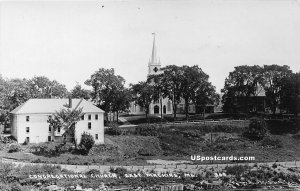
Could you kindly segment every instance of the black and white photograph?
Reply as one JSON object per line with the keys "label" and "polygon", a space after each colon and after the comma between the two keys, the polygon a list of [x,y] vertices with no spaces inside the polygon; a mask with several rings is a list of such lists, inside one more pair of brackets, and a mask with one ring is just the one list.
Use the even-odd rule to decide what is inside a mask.
{"label": "black and white photograph", "polygon": [[200,190],[221,191],[253,191],[270,190],[297,191],[300,187],[300,0],[93,0],[89,1],[27,0],[0,1],[0,191],[196,191]]}

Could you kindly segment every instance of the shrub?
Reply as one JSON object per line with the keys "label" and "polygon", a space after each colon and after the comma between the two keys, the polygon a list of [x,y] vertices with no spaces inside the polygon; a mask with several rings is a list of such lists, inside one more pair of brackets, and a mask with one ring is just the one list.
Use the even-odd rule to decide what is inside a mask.
{"label": "shrub", "polygon": [[83,150],[86,154],[88,153],[95,143],[93,136],[85,132],[84,132],[81,137],[81,140],[79,145]]}
{"label": "shrub", "polygon": [[278,165],[275,163],[272,165],[272,168],[275,168],[273,169],[277,168]]}
{"label": "shrub", "polygon": [[156,154],[154,153],[153,152],[151,149],[148,148],[141,148],[138,152],[139,155],[144,156],[153,156]]}
{"label": "shrub", "polygon": [[146,124],[148,125],[143,125],[136,128],[136,133],[137,135],[146,136],[157,136],[158,134],[158,127],[155,125],[150,125]]}
{"label": "shrub", "polygon": [[206,178],[209,178],[214,176],[214,173],[210,171],[207,171],[205,175]]}
{"label": "shrub", "polygon": [[266,122],[263,119],[255,117],[250,119],[250,123],[248,127],[247,127],[243,133],[243,136],[248,138],[252,140],[260,140],[264,138],[267,135],[268,131]]}
{"label": "shrub", "polygon": [[11,187],[11,191],[22,191],[22,188],[20,184],[14,183]]}
{"label": "shrub", "polygon": [[271,134],[278,134],[278,135],[290,133],[291,134],[297,134],[298,131],[299,133],[300,127],[300,120],[298,119],[272,119],[266,121],[268,125],[268,128]]}
{"label": "shrub", "polygon": [[15,142],[15,138],[12,136],[7,137],[5,136],[0,135],[0,143],[8,144],[9,143],[14,143]]}
{"label": "shrub", "polygon": [[120,135],[122,134],[122,130],[120,129],[116,123],[111,123],[107,126],[109,127],[105,129],[105,134],[110,135]]}
{"label": "shrub", "polygon": [[277,139],[278,138],[271,137],[267,136],[269,137],[265,137],[261,142],[261,146],[265,147],[269,147],[280,148],[282,147],[282,143],[281,140]]}
{"label": "shrub", "polygon": [[226,170],[226,174],[230,174],[232,175],[239,176],[245,173],[246,171],[249,167],[248,166],[244,166],[238,165],[240,166],[228,166],[224,169]]}
{"label": "shrub", "polygon": [[56,152],[60,153],[60,154],[69,152],[73,150],[74,149],[74,145],[71,143],[66,143],[64,144],[60,144],[55,147]]}
{"label": "shrub", "polygon": [[203,134],[201,131],[197,130],[184,130],[186,131],[182,131],[181,133],[184,137],[191,138],[202,138]]}
{"label": "shrub", "polygon": [[100,171],[97,169],[92,169],[88,171],[84,174],[91,176],[89,175],[96,174],[100,174]]}
{"label": "shrub", "polygon": [[33,159],[32,163],[43,163],[44,161],[39,158],[34,160]]}
{"label": "shrub", "polygon": [[14,143],[10,145],[9,148],[8,152],[10,153],[14,152],[18,152],[21,151],[21,146],[19,144],[15,143]]}
{"label": "shrub", "polygon": [[51,156],[55,156],[60,153],[57,153],[56,148],[57,144],[52,142],[48,142],[44,143],[40,143],[36,145],[31,146],[30,149],[34,154],[40,155]]}
{"label": "shrub", "polygon": [[110,171],[112,173],[114,173],[122,177],[127,173],[128,173],[127,169],[122,167],[116,167],[118,168],[113,169],[115,168],[111,168]]}
{"label": "shrub", "polygon": [[11,191],[10,187],[6,184],[1,182],[0,183],[0,190],[3,191]]}

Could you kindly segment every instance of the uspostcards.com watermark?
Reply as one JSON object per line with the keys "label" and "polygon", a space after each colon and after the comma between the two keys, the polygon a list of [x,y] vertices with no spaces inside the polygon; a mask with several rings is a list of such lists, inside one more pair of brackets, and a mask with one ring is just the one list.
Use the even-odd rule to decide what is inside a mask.
{"label": "uspostcards.com watermark", "polygon": [[232,156],[234,155],[230,156],[207,156],[195,155],[191,155],[191,160],[196,161],[202,161],[200,162],[207,161],[255,161],[255,157],[253,156]]}

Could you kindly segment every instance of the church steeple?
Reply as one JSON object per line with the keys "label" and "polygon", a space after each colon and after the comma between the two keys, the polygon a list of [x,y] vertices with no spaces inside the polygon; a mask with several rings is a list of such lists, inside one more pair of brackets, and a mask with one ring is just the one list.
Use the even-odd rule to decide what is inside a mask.
{"label": "church steeple", "polygon": [[152,64],[156,64],[157,63],[156,50],[155,37],[155,33],[151,33],[153,34],[153,44],[152,51],[151,62]]}
{"label": "church steeple", "polygon": [[148,64],[148,75],[159,74],[160,72],[161,65],[160,63],[160,59],[158,62],[156,51],[155,34],[156,33],[152,33],[153,37],[153,44],[151,57]]}

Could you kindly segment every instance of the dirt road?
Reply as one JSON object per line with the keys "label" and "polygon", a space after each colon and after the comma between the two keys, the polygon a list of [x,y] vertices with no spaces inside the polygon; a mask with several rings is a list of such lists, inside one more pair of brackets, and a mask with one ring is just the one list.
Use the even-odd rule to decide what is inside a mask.
{"label": "dirt road", "polygon": [[[122,167],[127,169],[130,170],[135,171],[140,170],[145,172],[149,172],[153,170],[156,172],[170,172],[181,171],[193,173],[198,173],[205,169],[212,168],[214,168],[216,172],[217,171],[222,171],[226,166],[243,165],[248,165],[252,166],[255,164],[261,165],[266,164],[272,166],[275,162],[271,162],[267,163],[249,163],[227,164],[216,164],[202,165],[186,164],[182,164],[174,165],[176,164],[168,165],[156,165],[134,166],[122,166],[94,165],[76,165],[56,164],[52,164],[50,165],[56,166],[60,166],[64,169],[65,169],[76,172],[84,172],[88,171],[92,169],[96,169],[100,171],[101,173],[105,172],[109,172],[110,168]],[[10,159],[2,158],[2,163],[10,163],[23,166],[24,165],[44,165],[44,163],[34,163],[20,162]],[[278,165],[280,165],[284,167],[300,167],[300,161],[290,161],[286,162],[276,162],[277,166]]]}

